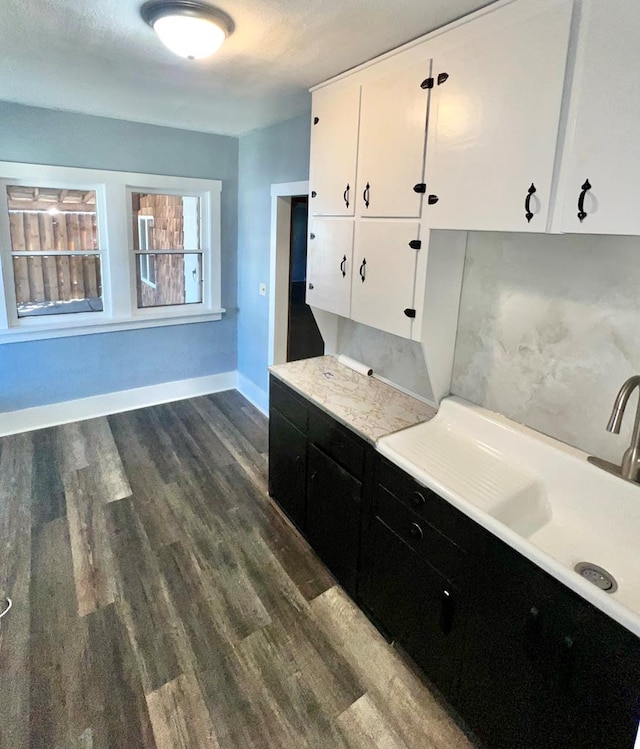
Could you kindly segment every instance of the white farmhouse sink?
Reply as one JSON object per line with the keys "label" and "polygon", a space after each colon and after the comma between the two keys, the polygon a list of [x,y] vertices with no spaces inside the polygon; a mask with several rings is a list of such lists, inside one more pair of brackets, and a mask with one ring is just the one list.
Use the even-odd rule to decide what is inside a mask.
{"label": "white farmhouse sink", "polygon": [[[443,399],[438,413],[432,420],[380,439],[377,445],[378,451],[430,488],[635,633],[640,637],[640,488],[589,464],[585,453],[458,398]],[[585,561],[608,570],[619,586],[614,593],[607,594],[574,572],[575,564]]]}

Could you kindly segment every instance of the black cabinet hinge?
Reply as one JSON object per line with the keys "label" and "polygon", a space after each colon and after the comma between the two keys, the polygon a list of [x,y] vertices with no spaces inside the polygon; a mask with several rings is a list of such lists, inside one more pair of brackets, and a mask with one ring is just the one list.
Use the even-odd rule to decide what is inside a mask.
{"label": "black cabinet hinge", "polygon": [[427,201],[429,205],[433,205],[437,203],[439,201],[439,197],[438,196],[434,194],[430,194]]}
{"label": "black cabinet hinge", "polygon": [[404,310],[404,314],[409,318],[415,318],[416,316],[416,310],[414,309],[408,308]]}
{"label": "black cabinet hinge", "polygon": [[424,89],[432,89],[434,86],[434,78],[432,77],[428,77],[421,82],[421,88]]}
{"label": "black cabinet hinge", "polygon": [[437,85],[441,85],[447,81],[449,77],[449,73],[443,72],[437,75]]}
{"label": "black cabinet hinge", "polygon": [[417,193],[422,194],[426,193],[426,183],[419,183],[415,185],[414,184],[413,191]]}
{"label": "black cabinet hinge", "polygon": [[416,250],[420,250],[422,244],[421,240],[411,240],[409,243],[409,247],[412,249]]}

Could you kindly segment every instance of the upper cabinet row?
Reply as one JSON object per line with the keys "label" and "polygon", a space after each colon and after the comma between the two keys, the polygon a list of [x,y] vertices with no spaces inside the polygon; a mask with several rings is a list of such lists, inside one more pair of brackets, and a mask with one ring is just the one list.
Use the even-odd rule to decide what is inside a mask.
{"label": "upper cabinet row", "polygon": [[[459,27],[426,41],[391,58],[313,92],[310,184],[312,217],[423,219],[429,229],[640,234],[640,212],[636,207],[636,165],[640,156],[640,90],[634,75],[640,63],[640,4],[632,0],[550,0],[532,3],[520,0],[470,21],[461,35]],[[567,70],[567,52],[575,46],[572,63]],[[570,45],[572,15],[577,33]],[[380,65],[381,75],[371,74]]]}

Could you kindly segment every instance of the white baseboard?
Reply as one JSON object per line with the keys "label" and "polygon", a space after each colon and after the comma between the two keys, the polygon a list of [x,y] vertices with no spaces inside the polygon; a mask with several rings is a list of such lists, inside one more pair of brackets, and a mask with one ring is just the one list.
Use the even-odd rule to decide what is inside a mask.
{"label": "white baseboard", "polygon": [[243,396],[265,415],[268,416],[269,404],[269,398],[267,393],[257,386],[254,382],[238,372],[236,388]]}
{"label": "white baseboard", "polygon": [[122,391],[118,391],[80,399],[8,412],[0,413],[0,436],[14,434],[140,408],[232,389],[238,386],[238,373],[233,371],[223,373],[165,383]]}

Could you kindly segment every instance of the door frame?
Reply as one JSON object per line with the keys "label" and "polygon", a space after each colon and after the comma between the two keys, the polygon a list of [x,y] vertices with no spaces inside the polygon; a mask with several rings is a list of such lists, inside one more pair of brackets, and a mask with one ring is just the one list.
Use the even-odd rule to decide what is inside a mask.
{"label": "door frame", "polygon": [[272,184],[271,189],[270,271],[268,365],[285,363],[287,359],[287,336],[289,305],[289,274],[291,231],[291,198],[309,195],[309,181],[293,182]]}

